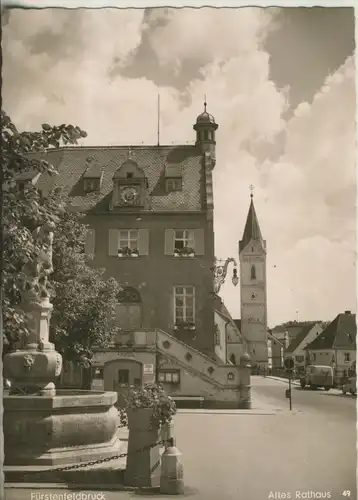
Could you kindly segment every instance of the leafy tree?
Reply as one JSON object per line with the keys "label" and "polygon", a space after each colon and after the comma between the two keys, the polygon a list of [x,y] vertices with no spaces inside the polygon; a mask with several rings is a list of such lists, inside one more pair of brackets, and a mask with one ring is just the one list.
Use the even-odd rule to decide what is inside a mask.
{"label": "leafy tree", "polygon": [[39,173],[48,176],[56,175],[55,169],[44,159],[46,150],[50,148],[68,144],[76,144],[79,138],[86,137],[86,133],[79,128],[71,125],[52,126],[43,123],[41,132],[19,132],[7,114],[1,111],[3,193],[2,206],[3,237],[2,268],[4,343],[10,348],[20,339],[27,335],[26,316],[19,306],[21,302],[21,289],[24,277],[22,271],[23,265],[34,259],[39,251],[32,234],[33,230],[50,219],[56,223],[53,251],[54,273],[50,276],[52,301],[54,310],[51,321],[50,338],[66,359],[75,360],[88,366],[92,356],[92,348],[95,344],[102,345],[108,340],[114,331],[113,315],[119,286],[114,279],[103,280],[103,271],[92,268],[84,252],[84,236],[86,229],[79,214],[70,213],[65,210],[66,200],[58,190],[43,198],[31,182],[26,182],[20,189],[18,181],[19,177]]}
{"label": "leafy tree", "polygon": [[89,265],[88,258],[84,253],[84,242],[86,227],[79,223],[79,214],[64,212],[56,226],[53,248],[53,263],[54,271],[51,277],[54,289],[54,294],[52,301],[54,308],[51,320],[51,336],[57,348],[67,360],[80,361],[83,366],[89,366],[92,356],[92,349],[94,345],[106,345],[116,330],[114,320],[117,296],[121,288],[115,279],[103,279],[104,270],[95,269]]}

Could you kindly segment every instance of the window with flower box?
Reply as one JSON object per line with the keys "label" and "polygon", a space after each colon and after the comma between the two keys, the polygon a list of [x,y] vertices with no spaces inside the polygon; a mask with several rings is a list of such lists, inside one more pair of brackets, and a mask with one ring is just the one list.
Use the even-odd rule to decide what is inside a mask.
{"label": "window with flower box", "polygon": [[170,255],[176,257],[189,257],[204,256],[204,229],[167,229],[165,232],[165,247],[164,251],[165,255]]}
{"label": "window with flower box", "polygon": [[182,328],[186,329],[195,330],[195,287],[191,286],[175,286],[174,289],[174,328],[177,330]]}
{"label": "window with flower box", "polygon": [[179,256],[186,255],[190,257],[195,257],[195,238],[193,230],[175,230],[174,235],[174,255]]}
{"label": "window with flower box", "polygon": [[136,257],[150,254],[149,253],[149,231],[146,229],[109,229],[109,255],[119,257]]}
{"label": "window with flower box", "polygon": [[159,383],[174,384],[179,384],[180,382],[180,370],[160,370],[158,373],[158,379]]}

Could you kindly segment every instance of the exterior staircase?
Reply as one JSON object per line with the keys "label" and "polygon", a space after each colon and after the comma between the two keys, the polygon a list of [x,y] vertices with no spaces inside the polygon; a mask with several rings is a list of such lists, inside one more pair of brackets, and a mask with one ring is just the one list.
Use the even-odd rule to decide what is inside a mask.
{"label": "exterior staircase", "polygon": [[[182,373],[187,371],[187,379],[191,379],[190,382],[181,387],[181,391],[176,393],[170,393],[173,397],[185,393],[186,396],[190,396],[189,392],[194,396],[203,396],[206,403],[210,405],[214,404],[221,407],[227,406],[239,408],[242,397],[241,391],[242,387],[242,368],[234,365],[221,364],[167,333],[157,329],[156,332],[156,340],[157,352],[172,364],[180,368]],[[187,391],[189,387],[191,391]]]}

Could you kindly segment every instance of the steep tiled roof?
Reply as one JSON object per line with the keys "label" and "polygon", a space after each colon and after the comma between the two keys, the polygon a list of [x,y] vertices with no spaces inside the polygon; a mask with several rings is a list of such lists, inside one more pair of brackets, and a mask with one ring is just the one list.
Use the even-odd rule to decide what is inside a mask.
{"label": "steep tiled roof", "polygon": [[284,343],[280,342],[282,341],[278,339],[270,333],[268,332],[267,331],[267,336],[276,343],[280,344],[283,348],[284,347]]}
{"label": "steep tiled roof", "polygon": [[339,314],[323,331],[319,336],[306,346],[306,349],[317,350],[347,348],[356,348],[356,335],[357,331],[356,322],[356,314],[345,313],[343,314]]}
{"label": "steep tiled roof", "polygon": [[[71,205],[81,210],[93,209],[97,206],[102,211],[108,209],[109,197],[113,187],[112,179],[115,173],[128,158],[130,149],[131,159],[143,170],[148,181],[148,191],[151,201],[151,211],[202,211],[203,189],[203,177],[202,156],[199,149],[192,145],[183,146],[143,146],[93,147],[65,147],[57,149],[51,149],[40,156],[36,153],[35,157],[44,159],[55,167],[59,175],[52,178],[42,175],[36,186],[44,192],[48,192],[54,187],[60,187],[72,200]],[[84,193],[82,181],[83,175],[99,178],[103,170],[103,175],[100,193]],[[168,174],[174,171],[178,174],[182,173],[182,191],[166,192],[165,187],[165,180],[166,170]]]}
{"label": "steep tiled roof", "polygon": [[286,353],[292,353],[301,343],[307,336],[311,330],[313,328],[314,324],[308,324],[303,327],[302,328],[295,338],[293,338],[293,339],[286,350]]}
{"label": "steep tiled roof", "polygon": [[251,240],[259,241],[263,247],[263,240],[254,205],[253,201],[253,197],[251,197],[251,201],[249,209],[242,239],[239,243],[239,250],[242,251]]}
{"label": "steep tiled roof", "polygon": [[241,319],[234,319],[234,322],[239,331],[241,332]]}

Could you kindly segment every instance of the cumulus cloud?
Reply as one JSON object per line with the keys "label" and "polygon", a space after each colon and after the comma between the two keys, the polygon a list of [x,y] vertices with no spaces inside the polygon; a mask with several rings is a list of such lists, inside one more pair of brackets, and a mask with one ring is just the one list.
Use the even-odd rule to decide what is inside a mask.
{"label": "cumulus cloud", "polygon": [[[237,256],[238,241],[242,235],[249,204],[249,184],[255,185],[255,203],[263,234],[268,246],[268,279],[269,323],[273,324],[295,318],[297,309],[302,319],[330,319],[342,309],[354,309],[355,299],[355,125],[354,65],[351,58],[333,75],[327,78],[311,104],[301,102],[287,122],[287,88],[280,90],[270,78],[270,56],[263,48],[263,42],[269,31],[276,28],[276,9],[249,8],[231,9],[153,9],[146,13],[140,10],[13,11],[3,33],[3,99],[5,108],[20,128],[34,129],[44,122],[78,124],[90,134],[84,144],[93,145],[157,143],[157,85],[148,78],[127,78],[118,70],[133,62],[132,55],[144,40],[150,45],[163,70],[180,73],[188,61],[197,66],[197,77],[191,79],[184,90],[174,85],[160,88],[161,102],[161,143],[193,143],[195,137],[192,125],[203,108],[204,95],[207,94],[208,108],[219,124],[217,135],[217,163],[214,174],[215,228],[216,253],[218,257]],[[234,317],[240,317],[240,294],[229,282],[222,287],[223,298]],[[281,152],[275,161],[262,155],[269,145],[275,150],[278,141]],[[115,76],[111,70],[114,64],[117,68]]]}

